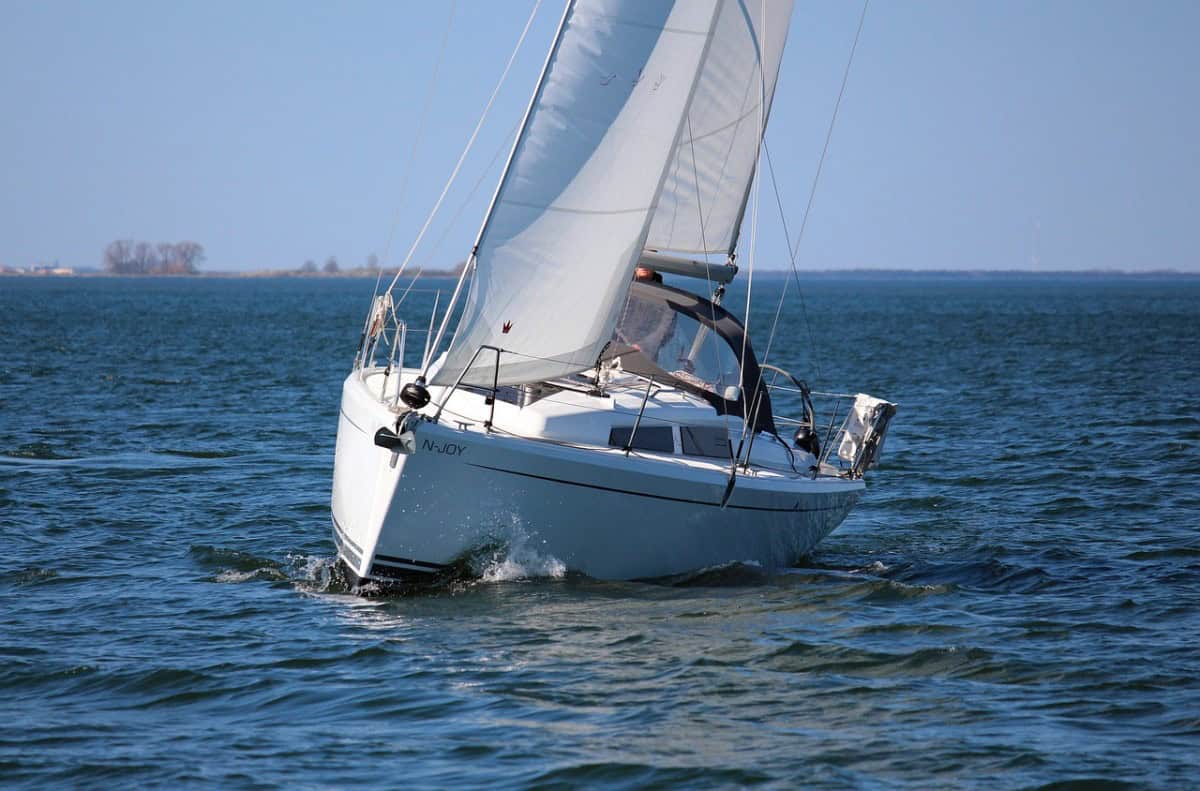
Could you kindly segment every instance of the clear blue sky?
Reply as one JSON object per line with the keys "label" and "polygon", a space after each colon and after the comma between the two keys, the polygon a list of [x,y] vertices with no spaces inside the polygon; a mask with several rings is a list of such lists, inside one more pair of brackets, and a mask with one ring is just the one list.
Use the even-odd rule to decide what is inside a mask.
{"label": "clear blue sky", "polygon": [[[64,265],[99,266],[104,245],[116,238],[202,242],[208,251],[207,270],[289,268],[335,255],[344,266],[361,264],[372,251],[384,255],[393,223],[397,230],[386,261],[401,259],[462,148],[532,5],[532,0],[459,0],[423,137],[405,187],[405,177],[440,42],[450,16],[450,2],[127,2],[8,1],[0,33],[0,264],[21,266],[59,259]],[[1200,3],[1067,0],[909,3],[875,0],[871,7],[800,256],[801,268],[1172,269],[1200,271],[1200,45]],[[815,3],[798,1],[768,138],[793,233],[799,222],[859,13],[857,3]],[[449,221],[523,112],[563,4],[546,0],[527,44],[442,216]],[[447,267],[466,256],[498,173],[494,167],[453,227],[437,224],[415,262]],[[763,203],[759,267],[786,266],[774,200]]]}

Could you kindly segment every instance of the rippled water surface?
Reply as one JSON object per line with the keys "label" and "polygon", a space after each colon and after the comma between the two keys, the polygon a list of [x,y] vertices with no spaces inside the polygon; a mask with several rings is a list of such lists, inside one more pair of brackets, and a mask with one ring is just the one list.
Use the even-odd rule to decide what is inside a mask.
{"label": "rippled water surface", "polygon": [[[525,548],[495,559],[484,581],[400,599],[354,597],[333,569],[328,506],[338,391],[353,355],[371,284],[354,280],[0,279],[0,783],[27,786],[136,784],[445,786],[454,783],[521,785],[900,787],[1196,787],[1200,778],[1200,281],[1193,279],[819,279],[805,285],[809,324],[792,302],[771,357],[823,389],[863,389],[900,403],[883,461],[861,505],[804,566],[774,575],[732,564],[674,586],[590,581]],[[783,281],[758,280],[753,331],[760,346]],[[414,291],[408,300],[419,325],[432,294]]]}

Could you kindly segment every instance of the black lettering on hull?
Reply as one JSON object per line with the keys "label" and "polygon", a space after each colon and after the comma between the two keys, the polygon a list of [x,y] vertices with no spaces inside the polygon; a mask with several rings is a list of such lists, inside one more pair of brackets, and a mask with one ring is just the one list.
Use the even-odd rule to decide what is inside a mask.
{"label": "black lettering on hull", "polygon": [[449,456],[462,456],[467,448],[467,446],[448,442],[444,443],[440,443],[427,439],[422,440],[421,449],[427,451]]}

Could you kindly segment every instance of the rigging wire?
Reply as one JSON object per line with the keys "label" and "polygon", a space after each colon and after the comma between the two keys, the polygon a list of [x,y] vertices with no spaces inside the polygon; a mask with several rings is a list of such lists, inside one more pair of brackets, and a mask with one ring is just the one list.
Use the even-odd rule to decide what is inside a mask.
{"label": "rigging wire", "polygon": [[[789,251],[790,268],[796,285],[812,353],[812,360],[819,379],[821,374],[811,327],[796,266],[796,259],[811,212],[824,163],[830,143],[869,6],[870,0],[865,0],[862,9],[833,110],[816,171],[813,179],[795,245],[791,245],[789,233],[768,147],[764,138],[763,151],[767,161]],[[764,359],[768,356],[774,337],[787,287],[786,281],[779,303]]]}
{"label": "rigging wire", "polygon": [[485,121],[498,95],[525,40],[543,0],[535,0],[533,7],[517,42],[454,168],[435,203],[386,291],[391,291],[397,283],[439,210],[447,194],[457,177],[467,156],[472,148]]}
{"label": "rigging wire", "polygon": [[[744,379],[745,363],[751,318],[750,314],[753,277],[756,254],[758,220],[761,186],[761,152],[766,120],[766,85],[761,53],[765,42],[760,42],[759,77],[759,105],[757,137],[761,144],[756,148],[752,185],[753,199],[751,222],[751,242],[747,265],[747,283],[746,304],[739,374],[739,379]],[[760,382],[755,382],[754,392],[748,395],[743,392],[743,404],[749,396],[751,400],[750,414],[745,415],[738,452],[739,457],[747,435],[751,433],[751,417],[756,418]],[[765,0],[762,0],[760,7],[760,19],[765,23],[767,17]],[[749,463],[749,454],[744,462]],[[759,376],[761,382],[761,370]]]}
{"label": "rigging wire", "polygon": [[457,0],[452,1],[446,26],[443,33],[431,77],[427,88],[415,138],[402,174],[399,191],[399,199],[394,219],[384,246],[380,270],[386,265],[392,244],[403,214],[403,209],[406,198],[408,185],[417,153],[423,138],[435,88],[448,43],[449,34],[452,29],[457,7]]}
{"label": "rigging wire", "polygon": [[[704,251],[705,275],[710,293],[714,293],[706,237],[704,217],[695,147],[695,136],[692,127],[691,115],[689,111],[687,118],[689,145],[692,161],[693,179],[696,189],[696,199],[701,246]],[[714,344],[713,349],[716,366],[714,370],[721,372],[720,349]],[[710,300],[711,310],[711,317],[714,327],[716,324],[716,306]],[[727,412],[725,418],[726,435],[729,433],[730,418]],[[739,372],[738,387],[742,386],[742,371],[739,365]],[[704,332],[702,327],[698,332]]]}
{"label": "rigging wire", "polygon": [[441,234],[435,242],[426,257],[426,261],[430,260],[448,237],[475,195],[492,170],[502,154],[511,147],[513,138],[521,121],[517,120],[504,137],[486,166],[477,179],[469,192],[457,208]]}
{"label": "rigging wire", "polygon": [[[778,186],[766,141],[764,140],[763,146],[774,193],[779,212],[783,231],[790,259],[794,263],[795,255],[791,253],[792,249],[789,230]],[[770,355],[790,282],[785,279],[779,301],[777,305],[771,329],[763,358],[763,363],[769,362]],[[814,339],[802,291],[798,289],[798,294],[801,304],[801,310],[808,335],[809,347],[812,351],[812,360],[817,372],[819,380],[821,376],[819,363],[816,356]]]}
{"label": "rigging wire", "polygon": [[[434,243],[426,258],[427,262],[433,257],[456,226],[463,213],[495,165],[502,153],[509,148],[518,125],[518,120],[510,129],[495,151],[488,164],[481,173],[468,193],[460,203],[442,233]],[[396,305],[400,305],[424,272],[425,266],[421,265],[417,270],[411,281]]]}
{"label": "rigging wire", "polygon": [[445,29],[442,36],[431,77],[427,86],[421,114],[418,123],[417,132],[401,177],[397,207],[383,249],[383,254],[379,262],[376,280],[373,287],[372,306],[378,293],[383,271],[386,266],[394,238],[402,217],[407,194],[407,188],[411,175],[413,165],[422,140],[437,80],[447,47],[448,37],[453,25],[457,7],[457,0],[453,0]]}
{"label": "rigging wire", "polygon": [[[760,176],[756,167],[754,182],[753,202],[751,208],[751,240],[747,266],[747,286],[746,305],[740,365],[740,378],[744,378],[745,364],[749,333],[752,287],[757,241],[757,233],[761,183]],[[747,394],[743,393],[743,403],[747,398],[751,399],[750,413],[756,412],[758,404],[758,382],[755,382],[754,392]],[[751,429],[751,414],[747,414],[743,424],[742,443]],[[760,370],[760,380],[762,375]]]}
{"label": "rigging wire", "polygon": [[[519,121],[512,126],[495,151],[488,164],[479,175],[472,187],[456,209],[446,227],[435,242],[426,257],[426,263],[430,260],[455,228],[461,216],[495,165],[501,154],[510,147],[513,136],[519,123]],[[406,290],[405,295],[420,277],[426,267],[422,265],[413,277],[413,281]]]}
{"label": "rigging wire", "polygon": [[829,125],[826,134],[818,165],[810,190],[809,197],[798,234],[796,251],[792,251],[793,260],[804,234],[814,200],[820,177],[844,94],[853,61],[869,5],[870,0],[865,0],[859,20]]}

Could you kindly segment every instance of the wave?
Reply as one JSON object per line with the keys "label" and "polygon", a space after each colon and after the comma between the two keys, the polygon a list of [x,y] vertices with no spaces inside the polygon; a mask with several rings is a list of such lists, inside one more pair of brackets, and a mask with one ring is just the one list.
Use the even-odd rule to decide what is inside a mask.
{"label": "wave", "polygon": [[566,576],[567,570],[566,564],[552,555],[543,553],[533,546],[529,534],[519,527],[514,527],[507,538],[500,542],[493,542],[470,553],[469,568],[483,583],[492,583],[541,578],[560,579]]}
{"label": "wave", "polygon": [[59,578],[59,574],[55,569],[39,567],[28,567],[0,574],[0,584],[6,584],[15,587],[21,587],[39,584]]}
{"label": "wave", "polygon": [[55,461],[72,458],[63,454],[49,443],[39,441],[22,444],[12,449],[0,452],[0,456],[8,457],[13,459],[30,460]]}
{"label": "wave", "polygon": [[680,587],[737,587],[761,585],[768,583],[771,579],[760,563],[753,561],[731,561],[726,563],[711,566],[680,574],[648,581]]}

